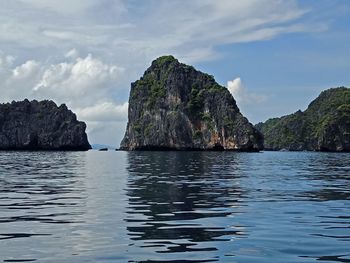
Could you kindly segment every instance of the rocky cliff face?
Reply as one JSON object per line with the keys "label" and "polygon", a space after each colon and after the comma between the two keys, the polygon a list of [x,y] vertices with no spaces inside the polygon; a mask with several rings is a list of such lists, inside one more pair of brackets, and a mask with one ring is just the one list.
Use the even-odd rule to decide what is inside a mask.
{"label": "rocky cliff face", "polygon": [[25,101],[0,104],[0,150],[87,150],[91,148],[85,132],[86,126],[83,122],[77,121],[76,116],[73,112],[67,109],[66,105],[62,104],[59,108],[53,101],[33,101],[23,100]]}
{"label": "rocky cliff face", "polygon": [[141,79],[131,84],[131,89],[129,101],[128,122],[125,136],[121,143],[120,148],[124,150],[142,150],[169,149],[186,150],[190,149],[207,150],[228,150],[257,151],[262,149],[263,142],[261,134],[256,130],[240,112],[234,99],[227,89],[216,83],[213,77],[196,70],[191,66],[180,63],[173,56],[165,56],[156,59],[146,71]]}
{"label": "rocky cliff face", "polygon": [[304,112],[298,110],[296,113],[279,118],[270,119],[263,123],[256,124],[256,127],[264,134],[265,142],[265,149],[270,150],[277,150],[284,149],[291,150],[330,151],[350,151],[350,89],[343,87],[326,90],[322,92],[308,107]]}

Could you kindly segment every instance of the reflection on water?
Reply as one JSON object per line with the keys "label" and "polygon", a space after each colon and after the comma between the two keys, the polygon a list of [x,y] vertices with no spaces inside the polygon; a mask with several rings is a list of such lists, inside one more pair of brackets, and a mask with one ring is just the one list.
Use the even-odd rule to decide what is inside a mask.
{"label": "reflection on water", "polygon": [[[201,152],[193,152],[189,153],[175,152],[164,154],[154,153],[129,153],[128,158],[128,167],[129,175],[127,196],[129,197],[129,203],[126,220],[130,238],[135,241],[135,245],[142,248],[150,248],[158,253],[178,253],[173,255],[174,260],[185,259],[189,257],[189,253],[181,256],[180,252],[194,252],[191,257],[200,259],[207,258],[198,252],[213,251],[219,250],[214,243],[221,241],[228,241],[234,237],[244,237],[244,226],[227,224],[217,224],[216,219],[232,218],[240,212],[240,207],[243,203],[244,191],[240,188],[238,175],[240,171],[236,164],[237,155],[226,159],[224,155],[211,155]],[[194,262],[200,261],[190,260]]]}
{"label": "reflection on water", "polygon": [[0,152],[0,261],[7,262],[211,262],[350,262],[350,159],[348,154],[320,153],[288,153],[270,152],[262,153],[202,152],[104,152],[90,151],[81,153],[67,152]]}

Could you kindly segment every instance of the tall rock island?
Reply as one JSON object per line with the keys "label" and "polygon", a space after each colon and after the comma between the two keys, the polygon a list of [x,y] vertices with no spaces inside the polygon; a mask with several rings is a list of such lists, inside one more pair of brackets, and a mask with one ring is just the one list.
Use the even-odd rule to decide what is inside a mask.
{"label": "tall rock island", "polygon": [[263,123],[256,124],[256,127],[263,133],[265,140],[265,149],[270,150],[279,150],[284,149],[298,151],[302,150],[317,151],[350,151],[350,88],[340,87],[326,90],[321,93],[308,107],[305,111],[298,111],[293,114],[277,118],[270,119]]}
{"label": "tall rock island", "polygon": [[76,115],[63,104],[59,107],[52,101],[29,101],[26,99],[24,101],[0,104],[0,150],[87,150],[91,148],[85,131],[86,127],[85,123],[77,120]]}
{"label": "tall rock island", "polygon": [[233,97],[227,89],[216,83],[213,77],[209,75],[196,70],[192,67],[181,63],[172,56],[164,56],[155,60],[140,79],[131,84],[128,114],[128,122],[126,132],[119,149],[126,150],[224,150],[249,151],[257,151],[263,148],[263,139],[260,133],[240,112]]}

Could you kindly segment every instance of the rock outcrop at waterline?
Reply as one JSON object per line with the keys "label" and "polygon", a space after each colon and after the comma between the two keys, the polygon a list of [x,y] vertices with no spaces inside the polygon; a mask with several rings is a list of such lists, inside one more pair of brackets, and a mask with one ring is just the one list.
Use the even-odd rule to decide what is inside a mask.
{"label": "rock outcrop at waterline", "polygon": [[128,114],[128,122],[126,132],[119,149],[126,150],[221,150],[254,151],[262,150],[263,144],[262,136],[240,112],[233,97],[227,89],[216,83],[213,77],[209,75],[196,70],[192,67],[181,63],[172,56],[164,56],[155,60],[140,79],[131,84]]}
{"label": "rock outcrop at waterline", "polygon": [[350,89],[343,87],[329,89],[322,92],[308,107],[304,112],[299,110],[293,114],[277,118],[270,119],[263,123],[256,124],[256,127],[263,133],[265,141],[265,150],[279,150],[283,149],[295,151],[307,150],[310,151],[350,151]]}
{"label": "rock outcrop at waterline", "polygon": [[77,120],[76,115],[63,104],[59,107],[52,101],[45,100],[39,102],[35,100],[31,101],[25,100],[24,101],[0,104],[0,150],[87,150],[91,148],[85,131],[86,127],[85,123]]}

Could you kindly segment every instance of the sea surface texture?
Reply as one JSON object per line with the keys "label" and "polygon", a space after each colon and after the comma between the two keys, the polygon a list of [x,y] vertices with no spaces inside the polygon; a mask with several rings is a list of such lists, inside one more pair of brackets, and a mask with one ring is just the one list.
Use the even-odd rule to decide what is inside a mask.
{"label": "sea surface texture", "polygon": [[350,155],[338,153],[291,152],[236,153],[230,152],[90,152],[0,152],[0,262],[211,262],[350,262]]}

